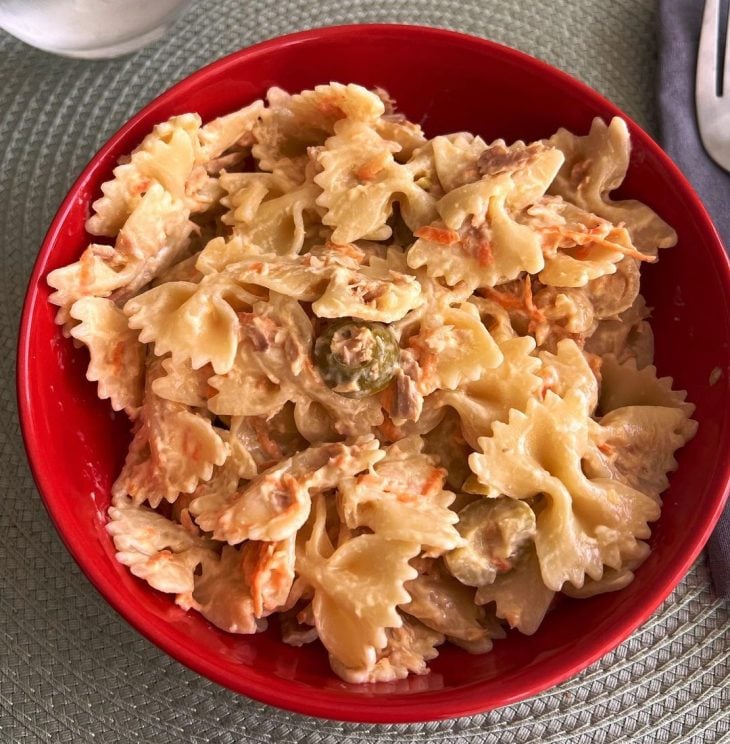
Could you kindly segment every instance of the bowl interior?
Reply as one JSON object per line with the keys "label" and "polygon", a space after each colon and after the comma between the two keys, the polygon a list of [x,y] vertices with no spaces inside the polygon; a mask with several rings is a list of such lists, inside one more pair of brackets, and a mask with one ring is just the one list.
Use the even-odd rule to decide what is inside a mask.
{"label": "bowl interior", "polygon": [[[277,627],[254,637],[229,635],[214,628],[195,612],[183,613],[169,598],[148,588],[114,560],[113,547],[103,528],[111,484],[122,463],[129,437],[129,423],[96,398],[95,385],[85,381],[86,351],[74,349],[55,326],[45,281],[48,271],[75,260],[90,239],[83,227],[90,205],[119,156],[130,151],[157,122],[186,111],[198,111],[205,120],[249,103],[273,84],[294,91],[332,80],[385,87],[409,117],[421,123],[428,135],[467,129],[488,139],[527,140],[548,136],[560,126],[584,133],[594,116],[610,117],[620,112],[602,98],[568,77],[524,55],[484,41],[432,29],[380,26],[320,30],[266,43],[215,63],[167,92],[132,120],[103,148],[73,188],[49,232],[31,280],[22,326],[19,360],[19,397],[26,445],[39,489],[63,538],[91,580],[130,622],[173,656],[220,683],[264,701],[310,714],[362,721],[410,721],[467,714],[512,702],[559,682],[613,648],[657,607],[695,558],[719,512],[727,481],[728,424],[728,266],[721,246],[695,196],[656,145],[633,124],[632,168],[620,192],[648,203],[678,230],[679,246],[663,252],[659,264],[644,270],[644,291],[654,311],[657,365],[661,374],[670,374],[697,406],[698,435],[679,455],[679,469],[672,477],[661,520],[653,526],[652,553],[631,585],[619,593],[559,604],[532,638],[512,633],[485,656],[472,656],[455,648],[444,648],[429,676],[361,688],[344,684],[329,671],[325,652],[317,645],[296,650],[279,642]],[[708,384],[714,367],[724,370],[718,382]]]}

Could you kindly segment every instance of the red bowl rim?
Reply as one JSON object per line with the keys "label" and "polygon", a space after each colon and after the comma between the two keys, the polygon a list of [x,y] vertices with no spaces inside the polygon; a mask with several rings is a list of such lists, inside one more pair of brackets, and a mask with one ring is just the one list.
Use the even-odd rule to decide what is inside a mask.
{"label": "red bowl rim", "polygon": [[[485,701],[478,682],[445,692],[380,697],[334,695],[332,690],[321,690],[305,697],[296,684],[272,678],[268,685],[224,673],[214,662],[179,646],[160,629],[160,623],[149,622],[134,605],[124,604],[117,595],[115,585],[85,553],[83,539],[64,530],[64,512],[46,494],[52,490],[54,474],[42,455],[31,412],[32,404],[29,384],[32,316],[51,251],[80,190],[120,142],[139,121],[175,93],[184,93],[198,86],[212,71],[219,73],[244,58],[256,57],[284,47],[344,36],[374,33],[396,36],[401,42],[405,33],[412,38],[446,38],[461,45],[486,47],[540,74],[558,78],[603,109],[626,120],[634,137],[655,156],[682,190],[687,206],[714,244],[714,249],[720,259],[722,283],[726,291],[730,286],[730,262],[715,227],[701,201],[680,170],[648,134],[614,104],[578,79],[528,54],[490,40],[440,28],[401,24],[351,24],[317,28],[273,38],[237,51],[212,62],[171,87],[150,102],[118,130],[89,161],[59,207],[40,248],[24,299],[17,354],[17,394],[22,435],[32,474],[48,514],[71,555],[105,600],[131,625],[156,646],[191,669],[225,687],[265,703],[299,713],[335,720],[375,723],[405,723],[444,719],[476,714],[523,700],[569,679],[618,646],[652,615],[686,574],[704,546],[720,516],[730,488],[730,459],[719,464],[712,476],[716,497],[711,509],[706,511],[702,529],[686,546],[663,581],[648,588],[641,607],[629,608],[611,635],[555,662],[552,670],[528,686],[510,684]],[[720,440],[728,441],[728,417],[723,421]]]}

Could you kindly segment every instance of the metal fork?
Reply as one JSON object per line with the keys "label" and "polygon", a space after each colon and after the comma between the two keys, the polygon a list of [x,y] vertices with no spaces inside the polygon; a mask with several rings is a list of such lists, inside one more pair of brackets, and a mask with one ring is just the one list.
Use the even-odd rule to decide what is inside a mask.
{"label": "metal fork", "polygon": [[704,10],[697,61],[695,98],[700,136],[704,146],[711,158],[726,170],[730,171],[730,13],[728,17],[728,25],[723,66],[723,91],[718,91],[720,20],[720,0],[706,0]]}

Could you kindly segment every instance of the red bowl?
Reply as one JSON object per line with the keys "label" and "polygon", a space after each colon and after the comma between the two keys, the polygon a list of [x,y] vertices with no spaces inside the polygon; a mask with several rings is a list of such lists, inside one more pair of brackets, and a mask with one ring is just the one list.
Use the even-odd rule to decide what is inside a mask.
{"label": "red bowl", "polygon": [[[38,489],[61,536],[84,572],[112,606],[147,638],[181,662],[218,683],[262,701],[301,713],[343,720],[378,722],[421,721],[472,714],[518,701],[565,680],[613,649],[654,612],[696,559],[721,512],[730,480],[728,411],[730,404],[728,368],[730,268],[722,244],[700,201],[676,167],[646,133],[629,120],[633,143],[631,166],[622,192],[646,202],[676,227],[680,244],[662,253],[660,263],[645,269],[644,291],[655,310],[656,362],[661,374],[670,374],[697,406],[698,434],[679,454],[679,464],[651,538],[652,553],[626,590],[581,601],[567,600],[554,610],[532,638],[512,633],[487,655],[471,656],[455,648],[444,648],[428,676],[360,688],[343,683],[330,672],[324,650],[316,646],[295,649],[279,642],[275,629],[251,638],[218,631],[195,612],[183,613],[167,596],[152,590],[115,561],[113,545],[104,528],[111,484],[122,463],[129,435],[128,422],[95,396],[95,386],[85,381],[86,352],[74,349],[55,327],[45,279],[49,271],[76,260],[90,239],[83,229],[90,207],[120,155],[130,152],[156,123],[187,111],[198,111],[205,120],[243,106],[276,85],[295,91],[333,80],[386,87],[409,117],[422,123],[429,136],[466,129],[484,137],[531,140],[548,136],[560,126],[584,133],[595,116],[626,115],[585,85],[529,56],[485,40],[436,29],[388,25],[322,28],[268,41],[219,60],[171,88],[122,127],[89,163],[64,200],[44,241],[32,275],[23,310],[18,355],[18,398],[25,444]],[[724,372],[714,385],[708,381],[716,366]]]}

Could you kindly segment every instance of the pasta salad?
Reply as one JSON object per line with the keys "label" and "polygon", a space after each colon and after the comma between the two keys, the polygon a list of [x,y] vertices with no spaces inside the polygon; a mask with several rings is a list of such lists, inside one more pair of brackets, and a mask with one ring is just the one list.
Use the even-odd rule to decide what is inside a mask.
{"label": "pasta salad", "polygon": [[581,598],[626,587],[649,552],[650,523],[658,519],[675,451],[694,435],[693,406],[652,366],[653,338],[640,288],[640,267],[677,242],[674,230],[642,202],[611,199],[629,166],[630,140],[625,122],[595,120],[586,135],[560,130],[546,140],[508,143],[459,132],[431,138],[399,112],[384,90],[332,83],[293,95],[274,87],[263,100],[204,124],[191,112],[160,123],[115,169],[86,224],[93,241],[76,262],[48,274],[59,325],[89,352],[88,379],[97,383],[98,395],[133,421],[133,435],[124,466],[113,487],[107,528],[121,562],[136,576],[225,631],[252,635],[275,620],[284,642],[297,646],[321,640],[336,674],[352,683],[388,681],[423,672],[446,640],[472,653],[486,653],[508,627],[532,635],[560,595]]}

